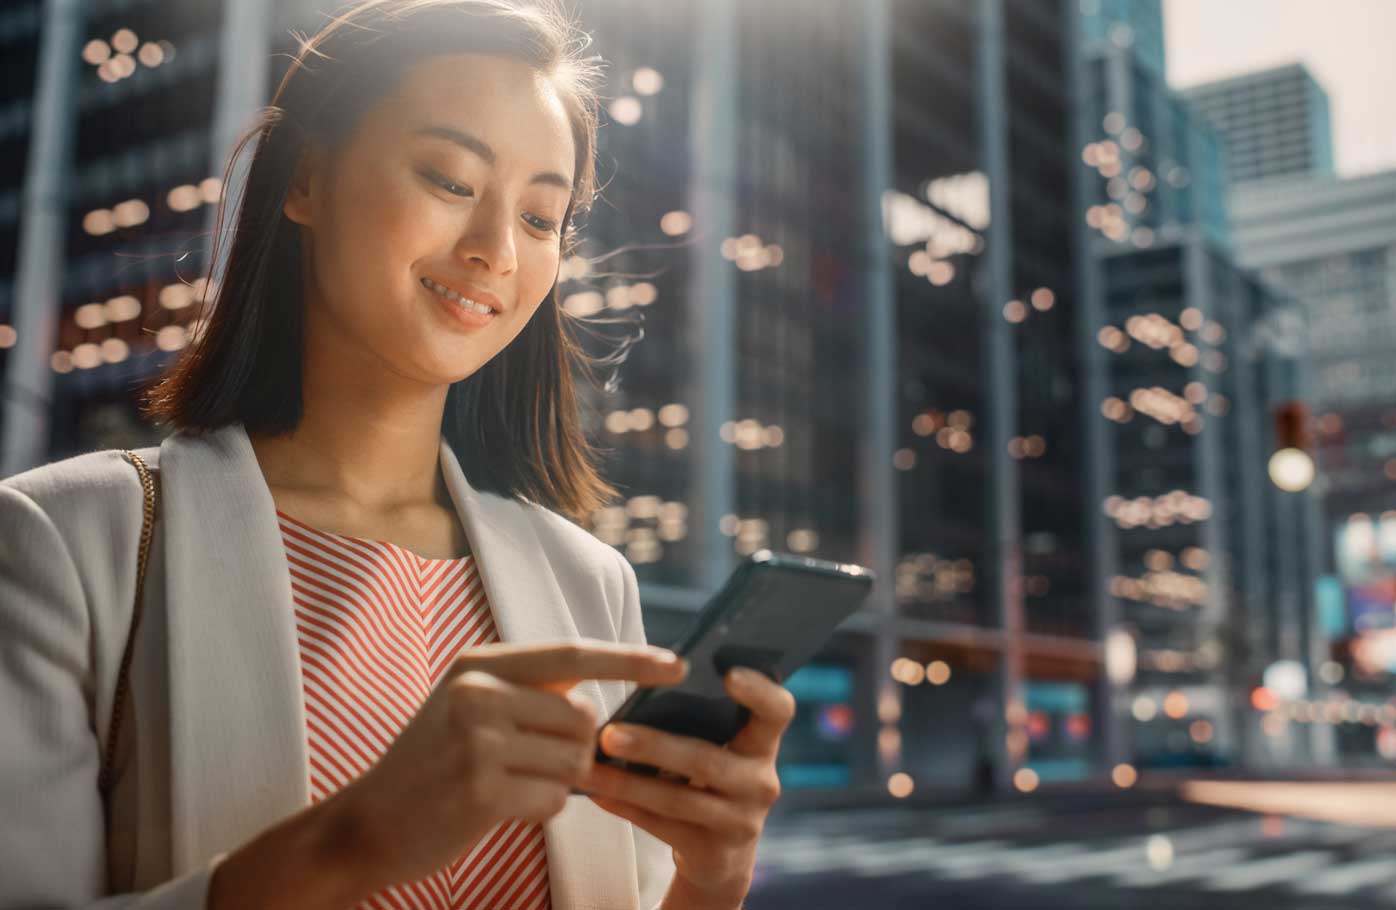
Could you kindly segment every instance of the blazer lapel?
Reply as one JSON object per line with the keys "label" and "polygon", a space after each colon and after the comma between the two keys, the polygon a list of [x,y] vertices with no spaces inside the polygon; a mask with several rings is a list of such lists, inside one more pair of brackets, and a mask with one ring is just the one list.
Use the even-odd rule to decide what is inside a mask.
{"label": "blazer lapel", "polygon": [[[548,548],[540,541],[526,507],[499,495],[474,490],[466,479],[452,448],[442,439],[440,466],[469,541],[500,639],[506,642],[557,642],[577,639],[578,633],[567,597],[550,568]],[[616,910],[639,907],[634,844],[628,822],[601,809],[585,796],[571,796],[564,810],[544,823],[552,906],[561,910]],[[609,707],[596,680],[585,680],[577,687],[605,718]]]}
{"label": "blazer lapel", "polygon": [[308,758],[291,587],[274,503],[243,427],[236,425],[200,436],[173,435],[162,443],[160,456],[169,638],[172,861],[176,875],[192,870],[219,853],[230,851],[291,811],[309,803]]}

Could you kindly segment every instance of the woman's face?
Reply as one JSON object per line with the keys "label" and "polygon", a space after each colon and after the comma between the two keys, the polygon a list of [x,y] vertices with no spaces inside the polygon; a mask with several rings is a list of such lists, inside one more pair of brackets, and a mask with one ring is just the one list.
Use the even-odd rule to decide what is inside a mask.
{"label": "woman's face", "polygon": [[[469,376],[498,353],[524,328],[554,283],[559,265],[561,231],[574,177],[574,142],[564,107],[549,81],[523,62],[497,56],[457,55],[428,58],[409,68],[395,91],[366,112],[344,144],[332,151],[310,146],[283,205],[286,216],[303,227],[307,355],[371,381],[385,370],[407,381],[441,387]],[[441,297],[442,286],[495,308],[487,317],[466,313],[461,303]]]}

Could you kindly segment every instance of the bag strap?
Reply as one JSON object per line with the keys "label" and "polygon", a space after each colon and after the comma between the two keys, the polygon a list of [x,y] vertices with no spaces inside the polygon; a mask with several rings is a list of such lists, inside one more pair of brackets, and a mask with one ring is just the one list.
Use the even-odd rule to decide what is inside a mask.
{"label": "bag strap", "polygon": [[139,541],[135,595],[131,623],[118,674],[108,732],[107,743],[99,776],[99,789],[104,797],[109,794],[113,784],[112,777],[117,741],[120,731],[130,666],[133,654],[136,632],[142,609],[144,584],[156,512],[157,486],[153,475],[143,460],[131,450],[121,450],[132,462],[139,475],[144,497],[142,528]]}

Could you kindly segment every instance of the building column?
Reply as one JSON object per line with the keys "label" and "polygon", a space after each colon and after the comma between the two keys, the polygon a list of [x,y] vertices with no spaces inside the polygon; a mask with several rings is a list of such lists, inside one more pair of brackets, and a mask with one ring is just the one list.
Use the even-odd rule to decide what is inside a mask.
{"label": "building column", "polygon": [[[857,262],[864,314],[860,373],[864,394],[859,436],[858,483],[860,561],[875,571],[876,583],[867,606],[879,618],[872,662],[875,698],[879,713],[900,713],[901,687],[891,677],[888,669],[901,650],[896,625],[895,572],[899,547],[898,478],[893,467],[899,405],[896,380],[899,359],[896,331],[896,302],[888,241],[882,211],[882,198],[894,184],[892,94],[888,0],[867,0],[861,11],[862,47],[859,66],[862,125],[860,190],[862,247]],[[878,783],[900,768],[900,752],[878,750]]]}
{"label": "building column", "polygon": [[53,383],[51,362],[61,305],[65,252],[65,192],[73,151],[72,137],[78,112],[76,92],[84,14],[82,0],[47,0],[44,6],[26,177],[22,195],[12,323],[19,341],[9,352],[4,380],[3,424],[0,428],[0,476],[8,476],[40,464],[47,458]]}
{"label": "building column", "polygon": [[[1292,620],[1297,641],[1295,656],[1303,666],[1309,682],[1309,698],[1316,702],[1328,700],[1332,687],[1319,676],[1319,669],[1329,658],[1329,650],[1317,603],[1317,580],[1322,570],[1324,539],[1321,501],[1318,493],[1312,488],[1292,494],[1276,490],[1275,494],[1287,513],[1285,520],[1277,525],[1292,542],[1295,557],[1290,563],[1292,574],[1288,585],[1293,603]],[[1275,401],[1282,402],[1305,400],[1310,387],[1304,354],[1275,351],[1269,355],[1276,378],[1274,389]],[[1314,722],[1308,725],[1307,751],[1310,765],[1322,767],[1332,766],[1338,762],[1334,724]]]}
{"label": "building column", "polygon": [[[1223,642],[1229,623],[1244,620],[1232,594],[1236,549],[1233,545],[1226,505],[1228,498],[1225,471],[1228,454],[1224,448],[1223,428],[1216,418],[1203,418],[1203,430],[1191,440],[1196,468],[1196,491],[1211,504],[1211,516],[1197,527],[1200,545],[1211,557],[1202,575],[1206,582],[1207,598],[1196,613],[1196,647],[1209,642]],[[1212,270],[1200,227],[1190,227],[1181,244],[1184,298],[1188,305],[1198,308],[1208,318],[1219,318],[1224,301],[1215,294]],[[1224,658],[1217,666],[1204,668],[1221,708],[1214,719],[1216,745],[1222,751],[1235,751],[1241,743],[1231,675]],[[1185,368],[1185,380],[1214,385],[1218,383],[1199,364]]]}
{"label": "building column", "polygon": [[[1097,331],[1107,323],[1099,258],[1092,253],[1093,235],[1084,223],[1084,213],[1094,203],[1094,177],[1083,170],[1078,153],[1103,130],[1089,101],[1089,63],[1083,47],[1084,27],[1079,19],[1079,3],[1063,3],[1065,22],[1063,27],[1069,46],[1068,94],[1074,110],[1070,131],[1073,146],[1065,150],[1072,179],[1072,229],[1074,234],[1076,350],[1082,373],[1080,416],[1086,461],[1083,467],[1083,503],[1086,567],[1085,587],[1093,621],[1093,634],[1104,656],[1107,638],[1121,626],[1121,608],[1109,588],[1109,580],[1118,573],[1119,551],[1118,529],[1102,509],[1105,499],[1116,489],[1117,477],[1112,439],[1113,431],[1099,412],[1101,404],[1111,391],[1109,354],[1097,341]],[[1102,670],[1096,682],[1093,715],[1099,732],[1099,761],[1105,774],[1128,758],[1129,684],[1112,681],[1102,660]]]}
{"label": "building column", "polygon": [[732,265],[719,254],[722,239],[736,235],[734,198],[737,133],[737,39],[734,0],[707,0],[696,7],[695,72],[689,127],[693,143],[692,170],[689,181],[690,206],[699,239],[692,251],[692,278],[689,316],[702,357],[694,359],[698,367],[691,448],[697,474],[693,500],[702,569],[695,585],[703,591],[719,590],[734,564],[734,550],[718,524],[723,515],[736,512],[734,448],[720,439],[721,424],[736,419],[735,282]]}
{"label": "building column", "polygon": [[[1317,595],[1317,582],[1322,573],[1324,549],[1328,544],[1325,533],[1321,494],[1311,488],[1295,495],[1304,557],[1302,574],[1304,625],[1308,634],[1306,663],[1311,679],[1316,680],[1316,696],[1326,698],[1333,688],[1318,675],[1319,668],[1331,658],[1328,635],[1323,626]],[[1310,724],[1310,748],[1315,764],[1325,767],[1341,766],[1334,724]]]}
{"label": "building column", "polygon": [[1001,791],[1012,789],[1012,777],[1026,756],[1026,708],[1023,691],[1023,612],[1020,477],[1017,464],[1007,453],[1008,442],[1016,430],[1018,392],[1012,327],[1002,316],[1001,309],[1014,295],[1012,269],[1014,253],[1011,222],[1006,67],[1003,45],[1003,0],[984,0],[976,5],[976,86],[979,102],[977,129],[990,191],[990,224],[986,233],[985,270],[976,275],[985,357],[985,444],[989,464],[987,592],[997,611],[1002,637],[998,682],[1001,709],[996,740],[996,785]]}
{"label": "building column", "polygon": [[[1240,487],[1233,491],[1239,514],[1232,531],[1242,563],[1233,576],[1242,597],[1227,636],[1226,663],[1231,680],[1231,707],[1239,738],[1237,753],[1244,768],[1253,769],[1274,765],[1273,749],[1260,729],[1259,718],[1250,701],[1251,692],[1278,651],[1273,637],[1276,624],[1273,612],[1270,534],[1267,529],[1268,505],[1274,488],[1266,473],[1269,405],[1259,373],[1264,363],[1255,326],[1264,315],[1248,306],[1232,327],[1232,406],[1229,418],[1237,463],[1242,469],[1238,473]],[[1245,288],[1233,277],[1233,294],[1242,295]]]}

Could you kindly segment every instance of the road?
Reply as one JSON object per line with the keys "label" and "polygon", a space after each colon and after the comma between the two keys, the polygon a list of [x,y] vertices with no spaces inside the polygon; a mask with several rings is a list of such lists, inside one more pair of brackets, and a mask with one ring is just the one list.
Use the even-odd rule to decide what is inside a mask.
{"label": "road", "polygon": [[774,816],[763,839],[748,910],[943,908],[950,910],[1078,910],[1258,908],[1265,910],[1359,910],[1396,907],[1396,831],[1185,803],[1172,798],[1113,800],[1106,796],[1065,800],[1012,802],[954,809],[865,809]]}

